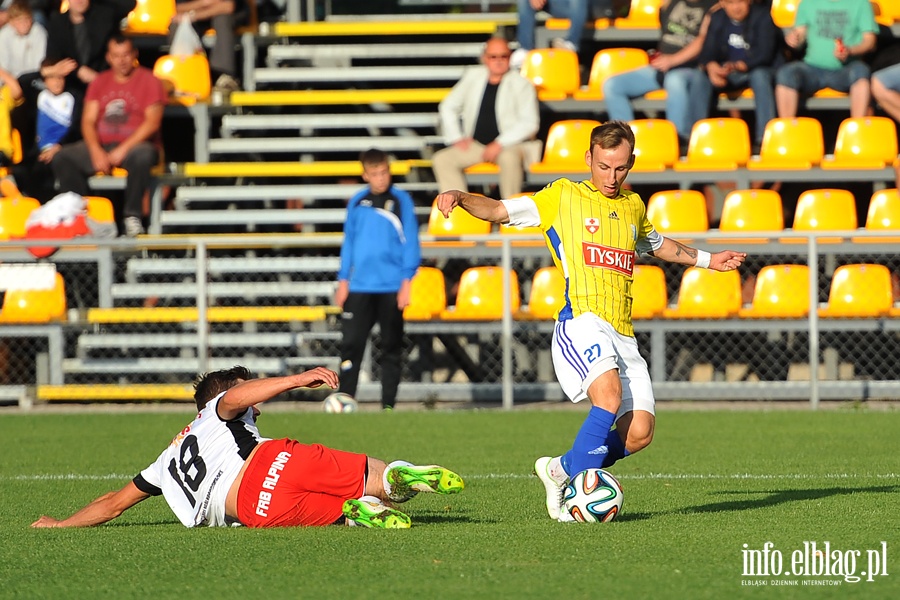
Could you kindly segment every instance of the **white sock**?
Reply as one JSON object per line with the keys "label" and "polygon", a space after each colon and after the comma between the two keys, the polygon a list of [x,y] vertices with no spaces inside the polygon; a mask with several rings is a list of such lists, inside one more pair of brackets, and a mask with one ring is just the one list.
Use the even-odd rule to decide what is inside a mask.
{"label": "white sock", "polygon": [[566,483],[569,478],[562,466],[561,461],[561,456],[556,456],[551,459],[548,465],[548,473],[554,480],[561,484]]}

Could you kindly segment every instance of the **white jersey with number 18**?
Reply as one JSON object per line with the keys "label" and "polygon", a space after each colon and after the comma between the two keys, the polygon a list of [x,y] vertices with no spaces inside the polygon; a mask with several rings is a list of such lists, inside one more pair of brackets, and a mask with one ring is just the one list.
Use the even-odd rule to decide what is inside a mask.
{"label": "white jersey with number 18", "polygon": [[153,495],[162,495],[179,520],[187,527],[202,525],[215,526],[229,525],[225,515],[225,500],[231,486],[253,449],[266,438],[261,437],[254,421],[252,407],[231,421],[224,421],[217,415],[217,405],[224,392],[207,404],[194,420],[179,433],[157,460],[134,478],[134,483],[141,491]]}

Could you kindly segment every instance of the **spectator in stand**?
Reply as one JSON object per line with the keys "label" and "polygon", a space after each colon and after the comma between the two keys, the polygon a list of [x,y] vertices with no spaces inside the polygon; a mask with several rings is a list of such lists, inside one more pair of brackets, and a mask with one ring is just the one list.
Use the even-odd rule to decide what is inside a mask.
{"label": "spectator in stand", "polygon": [[9,19],[8,23],[0,28],[0,67],[17,78],[23,74],[38,71],[46,53],[47,39],[47,33],[43,26],[35,22],[30,8],[25,0],[17,0],[10,7],[7,12]]}
{"label": "spectator in stand", "polygon": [[[536,16],[539,11],[545,11],[555,18],[569,19],[570,25],[565,38],[555,38],[550,42],[553,47],[571,50],[578,53],[581,40],[588,17],[591,2],[587,0],[518,0],[518,12],[519,20],[517,28],[517,40],[520,47],[512,54],[510,63],[512,68],[518,70],[522,66],[527,52],[535,48],[535,38]],[[602,3],[608,7],[608,16],[612,15],[611,1]]]}
{"label": "spectator in stand", "polygon": [[874,50],[879,29],[869,0],[802,0],[798,7],[794,28],[784,37],[789,47],[800,50],[806,47],[803,59],[785,64],[777,70],[775,96],[779,118],[796,117],[801,95],[809,96],[822,89],[829,88],[850,94],[850,117],[862,117],[868,113],[870,102],[870,69],[861,57]]}
{"label": "spectator in stand", "polygon": [[755,110],[754,142],[757,148],[761,143],[766,125],[775,115],[774,86],[774,71],[782,61],[783,37],[781,31],[773,22],[770,11],[761,5],[752,4],[750,0],[719,0],[722,9],[711,14],[709,28],[702,47],[699,59],[700,67],[708,76],[700,79],[697,88],[697,102],[707,101],[705,113],[709,115],[709,104],[722,92],[739,92],[749,87],[753,91]]}
{"label": "spectator in stand", "polygon": [[149,188],[151,168],[158,163],[161,155],[160,127],[164,108],[167,98],[161,82],[147,69],[137,65],[137,53],[130,39],[118,34],[108,41],[107,60],[111,69],[99,74],[88,87],[81,122],[83,141],[65,146],[56,153],[51,162],[61,192],[73,191],[82,195],[90,194],[86,179],[97,172],[109,174],[114,166],[128,170],[123,209],[125,235],[134,237],[142,233],[143,198]]}
{"label": "spectator in stand", "polygon": [[538,159],[539,147],[534,139],[539,127],[539,111],[536,91],[532,83],[510,68],[510,47],[504,38],[493,37],[485,44],[480,66],[469,68],[438,106],[444,139],[446,147],[433,155],[433,169],[440,189],[468,190],[464,172],[466,168],[482,162],[495,163],[500,167],[500,195],[506,199],[521,193],[524,177],[524,167]]}
{"label": "spectator in stand", "polygon": [[235,29],[241,16],[246,14],[247,8],[243,0],[176,0],[177,15],[173,21],[180,19],[189,18],[201,38],[208,29],[212,28],[215,32],[215,43],[209,55],[211,76],[215,89],[228,93],[239,90],[240,86],[237,80],[237,72],[235,52]]}
{"label": "spectator in stand", "polygon": [[[39,24],[46,30],[48,22],[48,13],[52,4],[54,10],[58,10],[59,5],[55,0],[51,3],[49,0],[27,0],[23,3],[28,6],[29,10],[33,17],[35,23]],[[20,0],[3,0],[0,4],[0,26],[7,24],[12,17],[9,12],[13,5],[22,1]]]}
{"label": "spectator in stand", "polygon": [[81,108],[81,99],[65,88],[65,77],[53,73],[53,62],[46,58],[41,66],[51,73],[44,77],[44,89],[38,93],[35,103],[35,113],[34,142],[26,144],[23,138],[24,159],[20,164],[14,166],[13,173],[19,187],[26,195],[37,198],[41,203],[45,203],[56,195],[54,174],[50,165],[53,158],[63,145],[78,139],[78,126],[71,126],[80,120]]}
{"label": "spectator in stand", "polygon": [[372,148],[360,154],[363,176],[368,185],[348,201],[335,302],[342,309],[341,374],[339,391],[352,396],[356,394],[360,367],[369,334],[375,322],[379,322],[381,341],[382,405],[385,410],[393,410],[401,377],[404,333],[403,309],[409,304],[411,281],[420,264],[420,250],[414,202],[408,193],[392,185],[389,158],[385,152]]}
{"label": "spectator in stand", "polygon": [[900,124],[900,63],[879,70],[872,74],[871,81],[871,91],[874,98],[884,111]]}
{"label": "spectator in stand", "polygon": [[13,148],[11,119],[10,114],[14,107],[22,102],[22,90],[16,78],[4,70],[0,69],[0,105],[0,166],[10,166],[12,162]]}
{"label": "spectator in stand", "polygon": [[[119,31],[120,22],[127,14],[126,10],[123,14],[124,5],[103,4],[89,0],[69,0],[69,10],[65,13],[56,13],[51,16],[48,27],[48,35],[46,55],[55,62],[57,71],[67,78],[67,88],[83,92],[99,73],[108,68],[105,58],[108,40]],[[61,61],[61,59],[72,59],[69,61]]]}
{"label": "spectator in stand", "polygon": [[675,124],[682,146],[687,145],[693,125],[697,120],[706,116],[706,112],[701,112],[705,105],[697,100],[697,89],[705,75],[696,66],[706,33],[711,9],[717,5],[717,0],[665,0],[660,9],[661,37],[657,49],[651,58],[650,65],[611,77],[604,82],[603,89],[609,120],[631,121],[635,118],[631,100],[654,90],[666,89],[666,117]]}

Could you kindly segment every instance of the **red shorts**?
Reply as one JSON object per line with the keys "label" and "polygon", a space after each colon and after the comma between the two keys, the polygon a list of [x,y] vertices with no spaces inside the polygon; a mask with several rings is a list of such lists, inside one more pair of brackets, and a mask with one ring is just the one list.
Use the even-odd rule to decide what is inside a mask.
{"label": "red shorts", "polygon": [[244,472],[238,493],[237,504],[238,518],[242,524],[249,527],[317,526],[334,524],[342,515],[342,505],[345,500],[364,496],[367,455],[334,450],[318,444],[306,445],[287,438],[262,442]]}

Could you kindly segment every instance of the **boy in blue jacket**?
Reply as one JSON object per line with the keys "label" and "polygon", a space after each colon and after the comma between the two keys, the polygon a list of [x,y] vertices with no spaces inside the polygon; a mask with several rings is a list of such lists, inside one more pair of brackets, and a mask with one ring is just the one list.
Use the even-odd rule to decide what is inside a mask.
{"label": "boy in blue jacket", "polygon": [[357,388],[360,365],[370,331],[377,319],[380,326],[382,347],[381,354],[382,406],[386,409],[393,409],[401,376],[402,343],[404,330],[403,309],[409,304],[411,280],[421,263],[417,220],[412,199],[408,193],[392,185],[388,155],[381,150],[371,149],[362,153],[360,158],[367,187],[352,197],[348,203],[335,304],[343,308],[340,377],[339,391],[354,396]]}
{"label": "boy in blue jacket", "polygon": [[697,84],[697,101],[706,103],[706,109],[702,114],[709,114],[709,103],[721,92],[742,91],[749,87],[753,90],[755,110],[754,146],[761,144],[766,124],[776,116],[774,92],[774,71],[783,61],[784,39],[781,31],[773,22],[769,9],[750,0],[720,0],[721,10],[712,13],[707,34],[697,61],[708,76]]}

